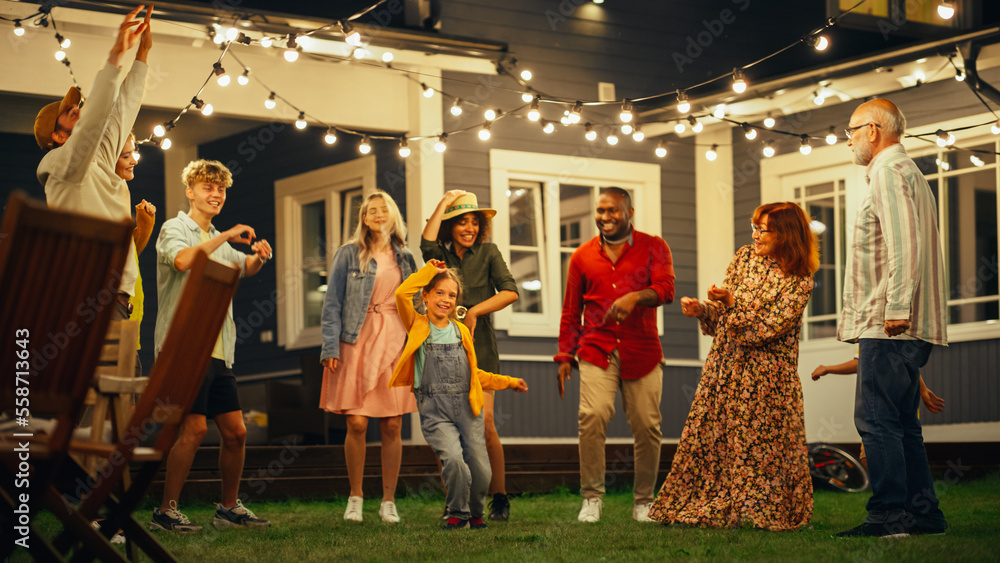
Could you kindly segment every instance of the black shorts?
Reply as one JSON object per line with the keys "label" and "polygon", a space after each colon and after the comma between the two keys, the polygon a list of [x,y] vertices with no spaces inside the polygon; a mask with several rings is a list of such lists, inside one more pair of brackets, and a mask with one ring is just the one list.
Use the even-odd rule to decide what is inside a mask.
{"label": "black shorts", "polygon": [[223,360],[212,358],[198,395],[193,404],[190,413],[204,415],[209,418],[213,418],[217,415],[234,411],[241,411],[238,395],[235,376],[231,369],[227,368]]}

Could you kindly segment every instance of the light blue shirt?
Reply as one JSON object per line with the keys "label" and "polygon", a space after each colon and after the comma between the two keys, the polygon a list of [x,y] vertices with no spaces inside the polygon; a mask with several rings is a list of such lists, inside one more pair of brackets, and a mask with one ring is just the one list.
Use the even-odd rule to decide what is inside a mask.
{"label": "light blue shirt", "polygon": [[417,351],[415,355],[414,378],[414,383],[413,388],[416,389],[420,386],[425,359],[425,349],[427,343],[438,344],[452,344],[461,342],[461,336],[457,326],[454,325],[454,321],[449,321],[448,327],[444,328],[438,328],[433,323],[429,323],[430,331],[429,336]]}
{"label": "light blue shirt", "polygon": [[[164,222],[156,243],[157,259],[157,273],[158,307],[154,338],[155,347],[154,352],[158,354],[163,344],[178,304],[189,271],[178,271],[174,264],[177,254],[186,248],[197,246],[201,243],[201,227],[185,213],[181,210],[176,217]],[[230,369],[234,361],[236,334],[232,303],[230,302],[226,318],[223,325],[221,334],[226,366]],[[241,278],[245,275],[246,261],[247,255],[236,250],[227,243],[223,243],[210,257],[215,261],[227,263],[239,268]],[[208,232],[211,239],[221,233],[211,225]]]}

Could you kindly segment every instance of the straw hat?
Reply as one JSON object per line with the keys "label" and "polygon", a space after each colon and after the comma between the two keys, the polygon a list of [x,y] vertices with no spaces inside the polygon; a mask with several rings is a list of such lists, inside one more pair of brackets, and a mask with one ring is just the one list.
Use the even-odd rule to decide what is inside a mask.
{"label": "straw hat", "polygon": [[466,193],[455,200],[451,205],[446,208],[441,220],[443,221],[466,213],[478,211],[484,214],[487,220],[491,219],[496,215],[497,211],[493,209],[479,207],[476,195],[472,193]]}
{"label": "straw hat", "polygon": [[34,133],[37,144],[44,150],[51,150],[54,144],[52,136],[56,129],[57,118],[68,108],[78,105],[82,96],[80,90],[72,86],[62,100],[48,104],[41,109],[36,117],[34,125]]}

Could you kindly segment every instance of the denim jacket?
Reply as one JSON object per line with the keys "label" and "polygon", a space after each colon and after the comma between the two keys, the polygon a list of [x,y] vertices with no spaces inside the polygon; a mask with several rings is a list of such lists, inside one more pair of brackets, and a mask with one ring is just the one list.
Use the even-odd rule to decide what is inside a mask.
{"label": "denim jacket", "polygon": [[[370,260],[367,273],[361,273],[359,256],[360,250],[356,244],[350,243],[339,248],[335,254],[330,268],[321,324],[323,340],[321,359],[332,358],[339,358],[340,342],[355,343],[366,316],[368,306],[370,302],[375,280],[377,265],[374,259]],[[416,270],[413,254],[406,248],[392,244],[396,262],[399,266],[404,280]]]}

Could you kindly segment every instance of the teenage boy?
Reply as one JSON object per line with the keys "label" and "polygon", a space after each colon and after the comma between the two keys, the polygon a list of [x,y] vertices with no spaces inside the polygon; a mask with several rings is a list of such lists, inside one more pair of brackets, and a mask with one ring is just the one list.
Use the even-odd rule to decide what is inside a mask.
{"label": "teenage boy", "polygon": [[[236,333],[231,304],[213,353],[211,363],[191,411],[182,424],[180,434],[167,459],[164,493],[160,507],[154,510],[149,528],[181,533],[194,533],[202,530],[177,509],[177,500],[190,469],[193,458],[207,431],[207,417],[213,417],[222,436],[219,463],[222,480],[222,497],[213,522],[216,527],[267,528],[270,521],[256,517],[237,497],[244,462],[246,431],[238,398],[235,377],[231,369],[234,358]],[[181,212],[163,224],[156,244],[157,260],[158,311],[155,329],[155,352],[160,351],[178,303],[187,274],[198,251],[204,252],[214,259],[231,262],[241,268],[241,276],[254,276],[272,255],[268,241],[257,239],[253,228],[239,224],[221,233],[213,227],[212,221],[222,210],[232,179],[230,171],[218,161],[197,160],[188,164],[181,174],[190,208],[188,213]],[[249,244],[252,254],[245,254],[234,249],[229,243]]]}

